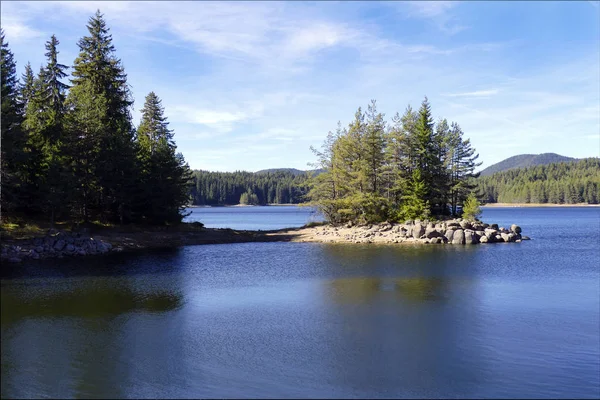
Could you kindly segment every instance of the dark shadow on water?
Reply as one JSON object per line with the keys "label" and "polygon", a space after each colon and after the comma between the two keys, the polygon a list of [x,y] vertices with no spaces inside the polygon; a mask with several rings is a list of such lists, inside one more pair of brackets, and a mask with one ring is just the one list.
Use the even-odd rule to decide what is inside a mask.
{"label": "dark shadow on water", "polygon": [[124,285],[109,283],[104,284],[92,283],[76,287],[70,290],[58,290],[51,288],[36,290],[29,294],[22,293],[28,289],[23,287],[19,290],[2,290],[1,319],[3,325],[12,323],[23,318],[40,318],[73,317],[91,319],[116,316],[124,313],[137,312],[158,313],[176,310],[182,307],[184,302],[182,293],[159,290],[150,292],[136,291]]}
{"label": "dark shadow on water", "polygon": [[0,269],[0,276],[1,280],[36,278],[57,278],[89,276],[115,276],[145,274],[150,273],[160,274],[176,272],[181,266],[180,259],[182,250],[178,248],[166,248],[141,251],[82,257],[69,257],[61,259],[32,260],[17,264],[3,263]]}

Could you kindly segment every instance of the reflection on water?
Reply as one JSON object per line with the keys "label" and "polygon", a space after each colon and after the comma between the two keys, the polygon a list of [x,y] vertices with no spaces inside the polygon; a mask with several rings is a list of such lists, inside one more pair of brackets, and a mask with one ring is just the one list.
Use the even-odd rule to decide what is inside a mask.
{"label": "reflection on water", "polygon": [[34,290],[30,293],[26,294],[3,288],[1,296],[2,324],[10,324],[22,318],[59,317],[102,318],[130,312],[159,312],[175,310],[181,307],[183,302],[181,294],[160,290],[148,293],[138,292],[126,286],[110,284],[99,284],[89,282],[66,291],[42,290]]}
{"label": "reflection on water", "polygon": [[441,278],[431,277],[393,278],[367,277],[356,277],[354,278],[341,278],[333,280],[329,282],[332,299],[337,302],[344,303],[361,303],[368,302],[375,298],[384,298],[396,297],[400,300],[416,301],[416,302],[433,300],[442,301],[444,298],[444,282]]}

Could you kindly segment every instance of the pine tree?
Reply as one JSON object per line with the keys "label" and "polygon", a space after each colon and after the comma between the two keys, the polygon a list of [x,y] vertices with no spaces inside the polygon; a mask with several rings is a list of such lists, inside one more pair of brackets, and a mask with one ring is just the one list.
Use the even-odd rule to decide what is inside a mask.
{"label": "pine tree", "polygon": [[428,218],[430,214],[430,205],[427,199],[427,185],[421,174],[421,170],[418,168],[413,171],[411,180],[407,188],[407,192],[403,197],[403,201],[399,216],[399,220],[420,219]]}
{"label": "pine tree", "polygon": [[477,185],[474,179],[478,177],[479,173],[474,173],[475,168],[481,165],[481,162],[477,162],[479,155],[475,153],[475,149],[471,147],[470,139],[463,140],[463,133],[460,127],[457,123],[452,123],[449,135],[449,166],[450,172],[449,191],[452,214],[456,215],[458,206],[465,200],[469,193],[473,191]]}
{"label": "pine tree", "polygon": [[28,62],[25,67],[25,71],[22,77],[22,82],[19,88],[19,101],[24,111],[26,109],[27,105],[33,94],[35,78],[30,63]]}
{"label": "pine tree", "polygon": [[67,101],[69,109],[69,130],[72,144],[71,158],[77,180],[78,196],[78,207],[84,220],[90,217],[90,208],[95,208],[99,217],[119,220],[122,223],[131,216],[137,169],[133,127],[131,123],[130,108],[133,103],[123,67],[120,60],[116,58],[111,36],[101,13],[98,11],[89,21],[87,27],[89,34],[78,41],[80,52],[74,63],[72,85]]}
{"label": "pine tree", "polygon": [[6,41],[4,31],[0,29],[0,67],[1,89],[1,122],[0,127],[1,135],[0,140],[1,144],[0,163],[0,219],[4,220],[10,215],[23,203],[22,184],[22,167],[26,165],[27,159],[25,151],[25,137],[21,128],[22,118],[22,106],[19,102],[19,95],[18,80],[16,76],[16,65],[13,54]]}
{"label": "pine tree", "polygon": [[[140,158],[143,174],[143,182],[149,192],[146,217],[156,223],[179,223],[183,217],[182,210],[189,200],[189,182],[191,178],[190,171],[181,154],[176,152],[176,148],[173,131],[168,128],[168,124],[160,99],[152,91],[146,97],[142,114],[142,119],[137,131]],[[248,200],[254,202],[256,194]]]}
{"label": "pine tree", "polygon": [[462,212],[463,210],[463,218],[473,221],[478,219],[481,214],[480,204],[475,194],[470,192],[469,194],[464,202]]}

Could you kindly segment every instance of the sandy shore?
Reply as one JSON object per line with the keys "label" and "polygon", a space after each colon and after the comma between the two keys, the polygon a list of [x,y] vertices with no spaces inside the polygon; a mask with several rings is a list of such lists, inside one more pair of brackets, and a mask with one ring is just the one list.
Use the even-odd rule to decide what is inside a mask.
{"label": "sandy shore", "polygon": [[562,204],[540,203],[489,203],[481,206],[482,207],[487,207],[491,208],[496,207],[600,207],[600,204],[589,204],[585,203],[571,204]]}

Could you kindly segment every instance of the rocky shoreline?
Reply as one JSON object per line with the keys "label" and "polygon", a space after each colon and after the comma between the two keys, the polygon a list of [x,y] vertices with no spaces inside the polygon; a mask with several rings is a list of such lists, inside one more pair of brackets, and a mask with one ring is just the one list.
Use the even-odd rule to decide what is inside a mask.
{"label": "rocky shoreline", "polygon": [[332,243],[400,243],[469,245],[483,243],[517,243],[530,238],[521,234],[522,230],[519,226],[514,224],[509,228],[500,227],[496,224],[489,224],[477,221],[473,222],[460,219],[446,221],[408,221],[403,224],[387,223],[363,226],[352,226],[351,224],[343,226],[335,226],[327,225],[310,228],[305,228],[294,233],[298,236],[292,241]]}
{"label": "rocky shoreline", "polygon": [[1,261],[15,262],[19,262],[25,259],[31,259],[36,260],[50,258],[62,258],[68,256],[80,256],[100,254],[106,254],[114,249],[111,243],[84,235],[80,233],[58,232],[49,232],[46,236],[23,240],[19,240],[14,243],[2,243],[0,257]]}
{"label": "rocky shoreline", "polygon": [[459,219],[444,221],[408,221],[402,224],[386,223],[362,226],[354,226],[350,224],[342,226],[325,225],[269,231],[240,231],[229,229],[215,229],[205,228],[195,231],[123,232],[116,231],[100,233],[94,237],[88,233],[49,230],[45,236],[25,239],[2,240],[0,256],[1,261],[17,263],[27,259],[34,260],[105,254],[130,250],[141,250],[153,248],[176,247],[189,245],[258,242],[302,242],[335,243],[443,244],[466,245],[485,243],[504,243],[519,242],[530,238],[521,235],[521,228],[514,224],[509,228],[500,227],[496,224],[487,224],[479,221],[473,222]]}

